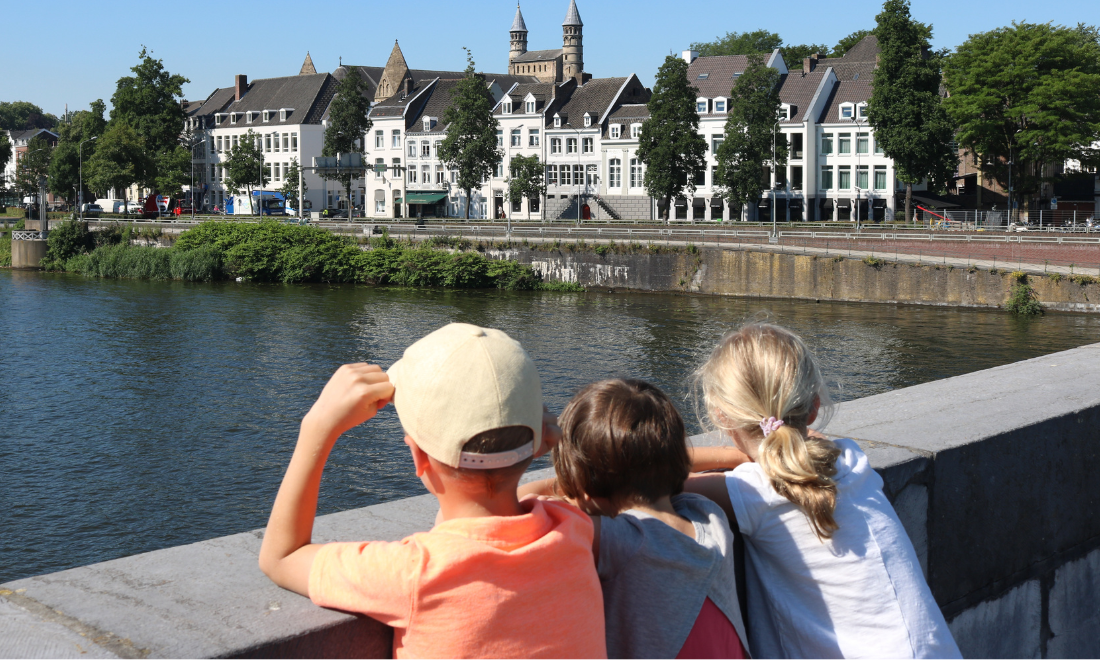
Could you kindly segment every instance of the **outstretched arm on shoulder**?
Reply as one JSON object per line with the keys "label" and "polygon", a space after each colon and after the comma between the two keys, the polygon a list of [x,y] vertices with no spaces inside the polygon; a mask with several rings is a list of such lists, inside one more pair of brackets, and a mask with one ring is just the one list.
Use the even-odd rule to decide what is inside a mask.
{"label": "outstretched arm on shoulder", "polygon": [[732,469],[751,460],[745,453],[735,447],[726,445],[727,446],[699,447],[688,448],[692,463],[691,472],[703,472],[724,469]]}
{"label": "outstretched arm on shoulder", "polygon": [[312,530],[323,468],[336,441],[344,432],[374,417],[378,410],[392,399],[394,391],[386,373],[377,365],[354,364],[342,366],[332,377],[302,422],[296,447],[276,498],[259,554],[259,566],[264,573],[281,587],[308,596],[309,576],[314,558],[321,545],[312,543]]}
{"label": "outstretched arm on shoulder", "polygon": [[694,474],[689,476],[684,485],[684,492],[692,493],[704,496],[719,506],[727,516],[731,526],[735,524],[736,517],[732,505],[726,483],[726,475],[719,473],[710,473],[706,474]]}

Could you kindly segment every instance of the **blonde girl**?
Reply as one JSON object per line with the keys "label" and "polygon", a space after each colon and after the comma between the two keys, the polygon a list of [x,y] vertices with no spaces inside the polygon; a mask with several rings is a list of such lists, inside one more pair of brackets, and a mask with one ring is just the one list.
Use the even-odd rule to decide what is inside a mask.
{"label": "blonde girl", "polygon": [[[725,336],[695,375],[700,400],[712,425],[725,434],[744,455],[743,462],[724,474],[697,475],[688,480],[685,490],[707,495],[724,509],[745,538],[748,600],[747,623],[752,657],[961,657],[922,573],[912,545],[882,489],[882,481],[854,440],[829,440],[807,428],[832,408],[818,363],[799,336],[774,325],[753,324]],[[695,454],[695,470],[715,466],[702,448]]]}

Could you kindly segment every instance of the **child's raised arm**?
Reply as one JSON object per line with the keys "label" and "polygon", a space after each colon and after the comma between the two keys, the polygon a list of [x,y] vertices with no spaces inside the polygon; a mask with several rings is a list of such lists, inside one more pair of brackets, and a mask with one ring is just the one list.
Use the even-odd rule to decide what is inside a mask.
{"label": "child's raised arm", "polygon": [[298,442],[275,501],[259,554],[259,565],[262,571],[279,586],[307,596],[311,566],[319,546],[311,543],[312,533],[322,472],[330,452],[339,436],[348,430],[374,417],[378,410],[392,400],[394,389],[386,373],[377,365],[354,364],[342,366],[332,377],[302,422]]}
{"label": "child's raised arm", "polygon": [[715,446],[713,447],[695,447],[689,448],[692,466],[691,472],[702,472],[721,469],[732,469],[751,460],[745,453],[733,446]]}

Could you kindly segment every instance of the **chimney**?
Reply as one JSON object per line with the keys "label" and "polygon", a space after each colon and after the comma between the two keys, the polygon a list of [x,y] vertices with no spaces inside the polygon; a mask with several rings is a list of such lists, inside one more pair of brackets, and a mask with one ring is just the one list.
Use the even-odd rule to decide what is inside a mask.
{"label": "chimney", "polygon": [[411,77],[409,78],[405,78],[403,82],[404,86],[404,95],[406,96],[410,95],[413,89],[413,81]]}
{"label": "chimney", "polygon": [[239,74],[235,76],[235,100],[238,102],[247,91],[247,76],[243,74]]}
{"label": "chimney", "polygon": [[805,58],[803,64],[803,74],[807,74],[813,72],[818,62],[819,55],[818,53],[814,53]]}
{"label": "chimney", "polygon": [[693,61],[699,57],[699,52],[692,50],[686,50],[682,52],[682,58],[690,65]]}

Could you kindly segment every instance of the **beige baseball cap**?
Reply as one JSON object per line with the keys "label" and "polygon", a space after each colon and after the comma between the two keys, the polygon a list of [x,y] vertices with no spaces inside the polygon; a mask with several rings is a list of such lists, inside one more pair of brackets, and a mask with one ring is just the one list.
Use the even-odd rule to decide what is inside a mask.
{"label": "beige baseball cap", "polygon": [[[455,468],[488,469],[510,466],[530,457],[541,444],[543,406],[540,381],[534,364],[521,345],[500,330],[483,328],[470,324],[452,323],[433,332],[408,347],[400,360],[390,367],[388,374],[395,391],[393,402],[404,430],[432,458]],[[493,454],[470,454],[462,451],[463,445],[480,432],[511,426],[527,426],[534,432],[533,445],[518,450]]]}

